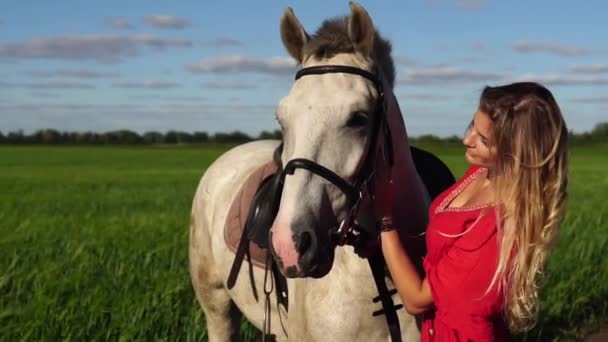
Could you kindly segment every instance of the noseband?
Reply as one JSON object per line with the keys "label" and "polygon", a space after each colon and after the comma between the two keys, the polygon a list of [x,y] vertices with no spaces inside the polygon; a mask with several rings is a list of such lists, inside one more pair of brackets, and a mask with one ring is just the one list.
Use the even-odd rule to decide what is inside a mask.
{"label": "noseband", "polygon": [[357,168],[355,178],[352,184],[329,169],[311,160],[300,158],[290,160],[284,167],[279,178],[280,191],[287,175],[293,175],[297,169],[305,169],[324,178],[339,188],[345,195],[350,209],[348,215],[338,226],[331,229],[329,233],[332,242],[337,245],[352,244],[359,230],[355,222],[358,215],[361,201],[367,194],[376,169],[374,165],[378,144],[378,138],[382,129],[385,158],[392,167],[393,163],[393,154],[392,141],[386,117],[386,107],[382,80],[380,76],[359,68],[341,65],[325,65],[304,68],[300,69],[295,76],[295,81],[305,76],[311,76],[332,73],[343,73],[361,76],[367,79],[373,83],[378,95],[374,112],[370,138],[367,142],[364,154]]}

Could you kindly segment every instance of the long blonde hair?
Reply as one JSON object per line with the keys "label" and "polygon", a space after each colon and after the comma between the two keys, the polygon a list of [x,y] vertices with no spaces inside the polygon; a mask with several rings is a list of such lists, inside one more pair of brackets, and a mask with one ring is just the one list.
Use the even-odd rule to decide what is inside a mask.
{"label": "long blonde hair", "polygon": [[549,90],[539,84],[531,82],[522,82],[498,87],[486,87],[481,94],[479,110],[489,115],[494,125],[494,138],[492,143],[497,152],[496,162],[491,179],[496,201],[501,204],[498,208],[498,234],[500,249],[497,269],[489,287],[498,284],[505,293],[504,317],[510,329],[515,332],[529,330],[536,322],[539,309],[538,289],[548,253],[557,236],[564,215],[567,197],[568,152],[567,147],[568,131],[559,107]]}

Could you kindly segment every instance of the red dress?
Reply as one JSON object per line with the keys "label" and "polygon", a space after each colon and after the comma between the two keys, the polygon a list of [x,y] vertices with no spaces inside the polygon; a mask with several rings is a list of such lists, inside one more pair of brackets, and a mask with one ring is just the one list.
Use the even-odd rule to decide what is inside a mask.
{"label": "red dress", "polygon": [[501,314],[503,295],[496,285],[484,296],[496,269],[499,250],[497,236],[495,207],[489,205],[448,208],[449,203],[477,176],[485,170],[473,165],[462,178],[436,198],[431,205],[426,235],[427,255],[422,261],[434,302],[434,308],[424,313],[421,335],[421,341],[507,341],[511,339]]}

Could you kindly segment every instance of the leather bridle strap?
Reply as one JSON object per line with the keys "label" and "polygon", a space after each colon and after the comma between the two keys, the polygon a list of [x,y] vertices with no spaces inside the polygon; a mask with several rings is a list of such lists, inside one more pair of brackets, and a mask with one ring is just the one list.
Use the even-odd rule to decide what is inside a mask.
{"label": "leather bridle strap", "polygon": [[319,75],[329,73],[345,73],[358,75],[366,78],[373,82],[375,86],[379,93],[379,98],[383,97],[383,86],[381,80],[377,76],[372,73],[362,69],[355,67],[343,65],[322,65],[320,66],[315,66],[303,68],[296,73],[295,80],[297,80],[303,76],[308,75]]}
{"label": "leather bridle strap", "polygon": [[297,158],[289,161],[284,168],[281,181],[284,182],[285,174],[293,175],[296,169],[299,168],[305,169],[328,180],[339,188],[346,196],[351,205],[355,202],[359,195],[357,189],[351,185],[332,171],[321,165],[302,158]]}

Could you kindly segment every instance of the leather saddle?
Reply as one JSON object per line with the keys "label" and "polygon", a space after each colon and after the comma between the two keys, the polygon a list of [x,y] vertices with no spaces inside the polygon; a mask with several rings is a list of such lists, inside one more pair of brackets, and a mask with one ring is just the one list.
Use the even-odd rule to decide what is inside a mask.
{"label": "leather saddle", "polygon": [[255,265],[263,268],[265,264],[267,249],[269,245],[269,231],[278,210],[279,201],[275,199],[275,194],[279,191],[280,161],[280,156],[282,145],[280,145],[275,152],[272,161],[256,169],[246,180],[233,202],[227,216],[224,233],[225,239],[231,250],[237,253],[239,246],[243,241],[243,237],[249,244],[249,249],[251,260]]}
{"label": "leather saddle", "polygon": [[269,254],[269,231],[278,210],[279,198],[281,191],[280,177],[282,144],[274,151],[273,160],[257,169],[248,177],[235,198],[228,213],[224,233],[225,239],[229,248],[235,252],[235,258],[232,265],[227,282],[228,289],[234,287],[245,256],[248,261],[250,283],[254,297],[258,301],[259,299],[253,274],[253,265],[264,269],[268,265],[272,274],[278,303],[288,309],[287,279],[280,272],[274,260]]}

